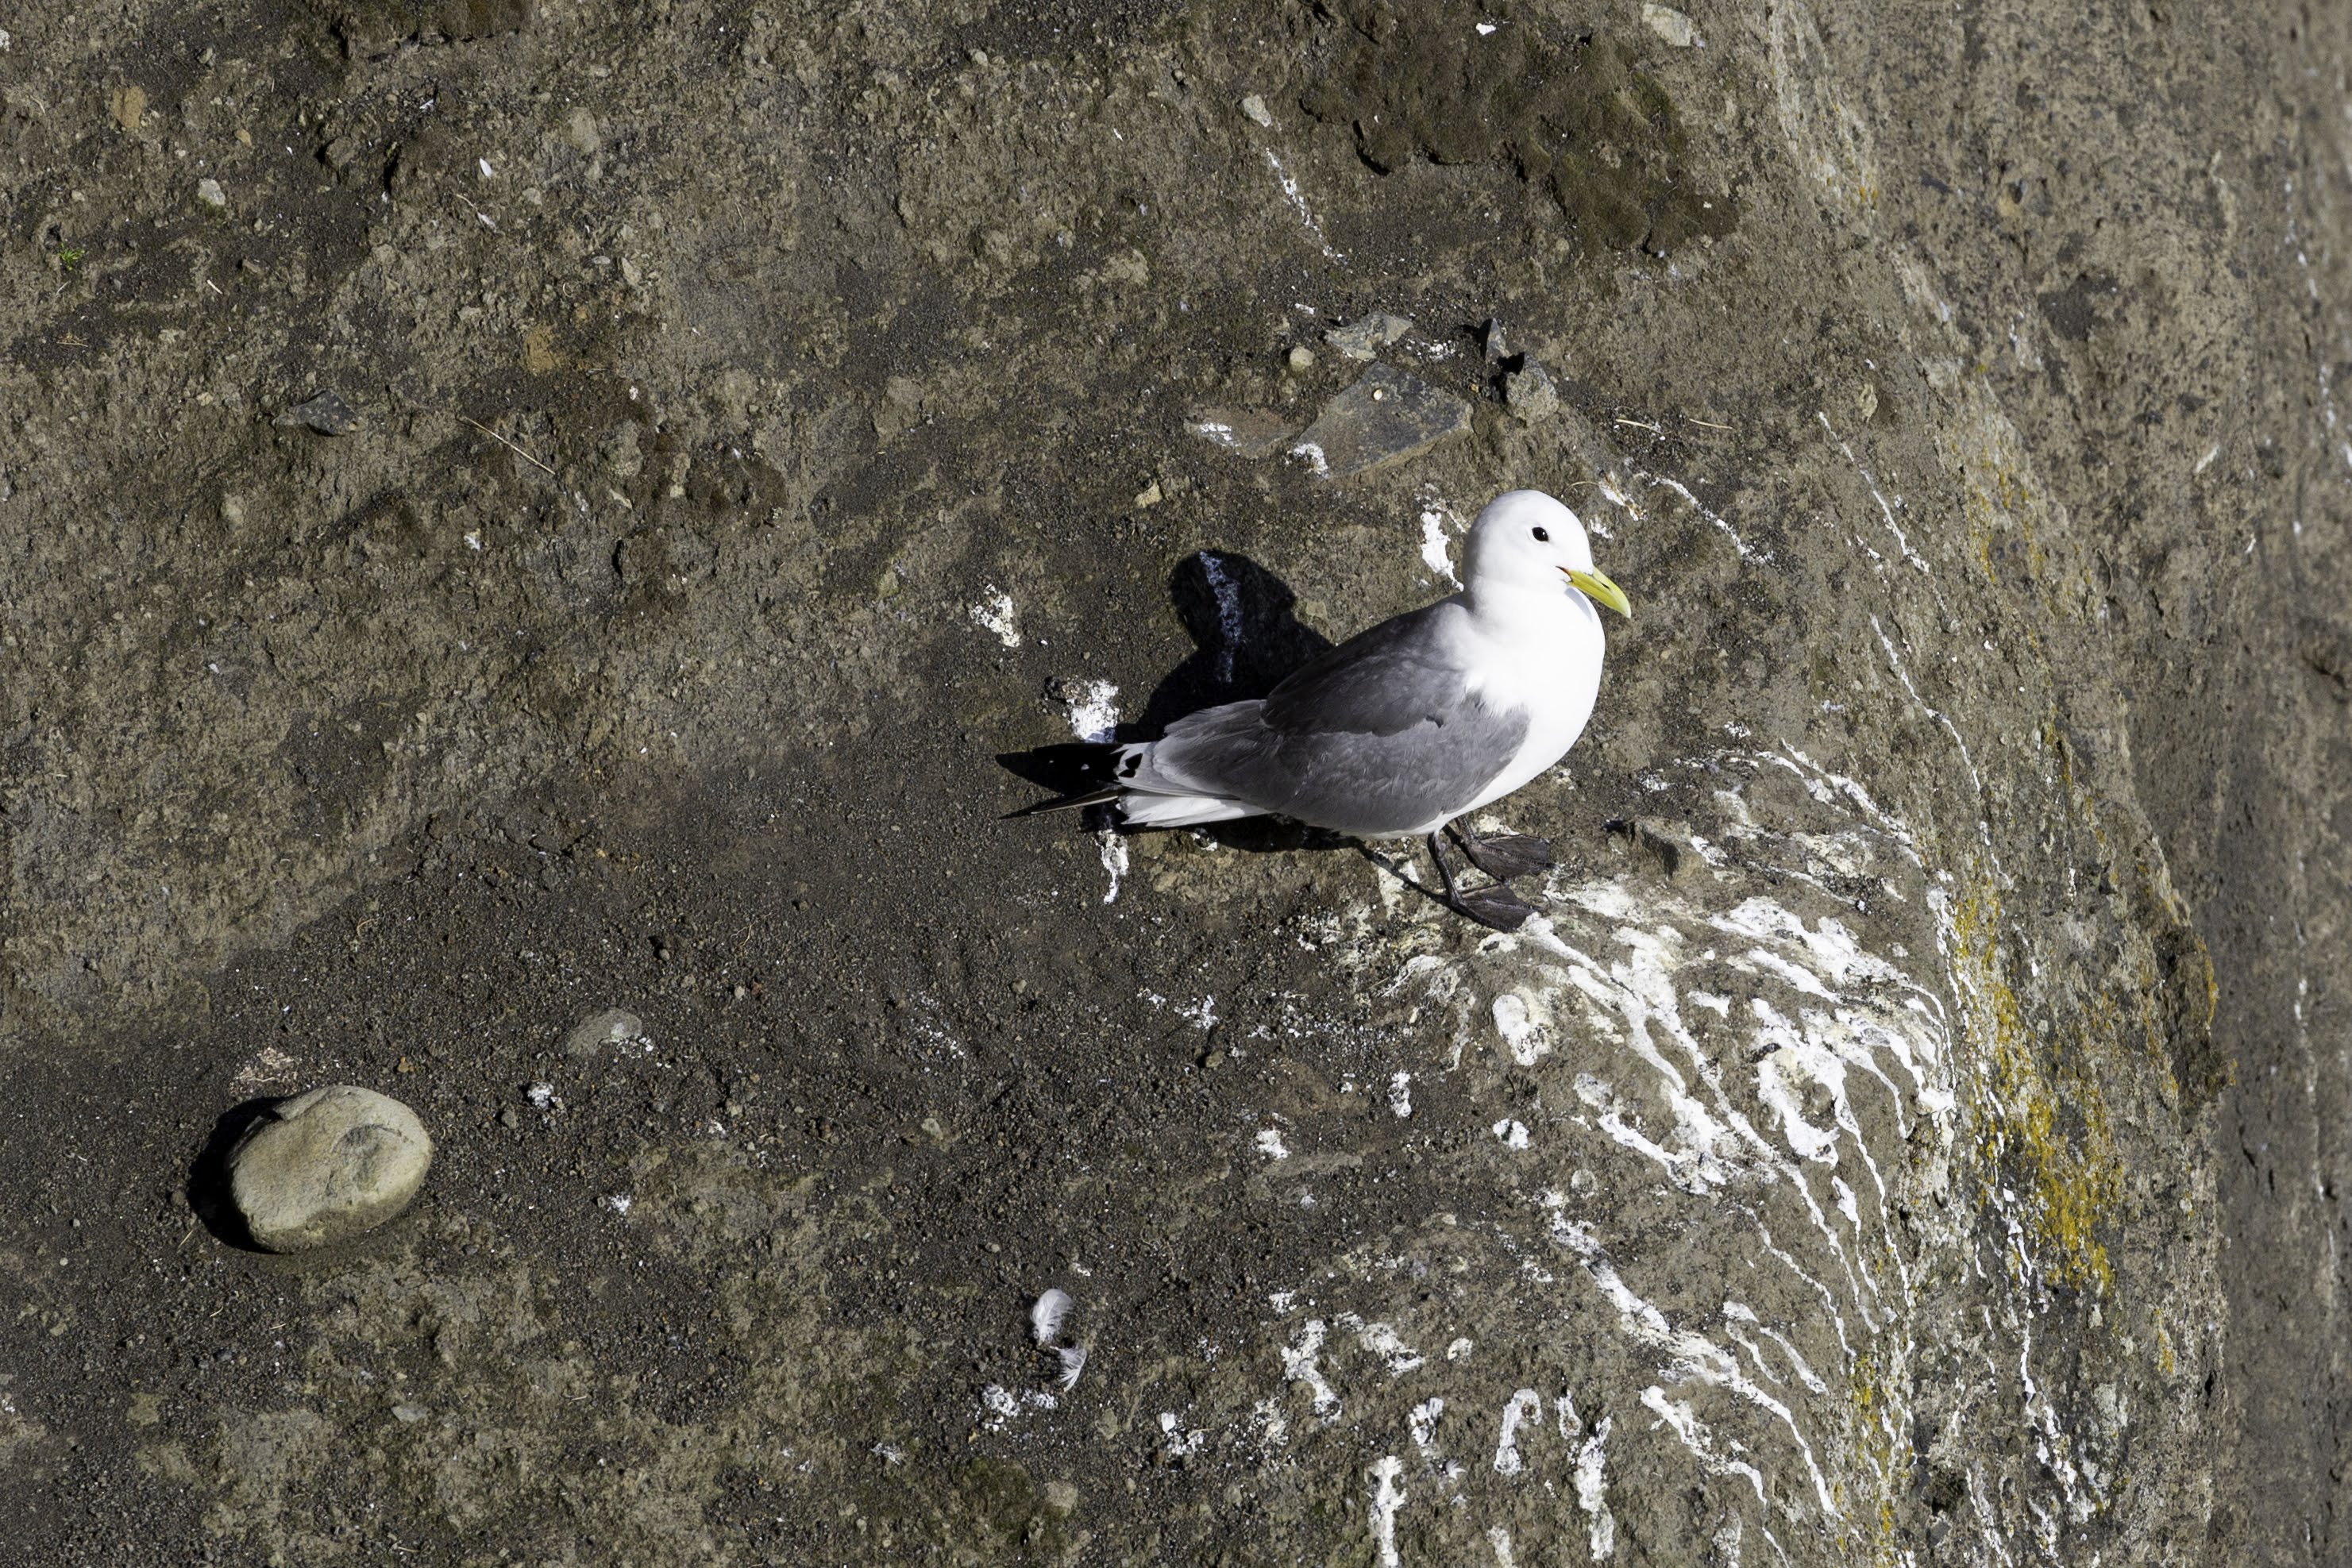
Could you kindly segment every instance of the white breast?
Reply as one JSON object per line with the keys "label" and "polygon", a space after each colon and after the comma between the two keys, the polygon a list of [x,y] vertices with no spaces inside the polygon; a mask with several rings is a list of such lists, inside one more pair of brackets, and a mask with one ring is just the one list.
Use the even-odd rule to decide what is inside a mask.
{"label": "white breast", "polygon": [[1538,625],[1522,622],[1495,630],[1502,634],[1486,636],[1489,658],[1480,663],[1490,674],[1479,685],[1484,696],[1497,706],[1518,708],[1528,716],[1528,730],[1508,766],[1465,811],[1490,803],[1515,791],[1557,763],[1580,736],[1596,702],[1605,643],[1598,614],[1581,594],[1566,594],[1565,614],[1546,615]]}

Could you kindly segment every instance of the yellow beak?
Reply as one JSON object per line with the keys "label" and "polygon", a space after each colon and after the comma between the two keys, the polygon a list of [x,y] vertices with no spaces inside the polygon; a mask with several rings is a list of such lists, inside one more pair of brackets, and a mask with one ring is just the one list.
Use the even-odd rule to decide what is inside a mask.
{"label": "yellow beak", "polygon": [[1573,586],[1597,604],[1612,610],[1630,620],[1630,604],[1622,590],[1606,576],[1597,570],[1590,571],[1561,568],[1563,573]]}

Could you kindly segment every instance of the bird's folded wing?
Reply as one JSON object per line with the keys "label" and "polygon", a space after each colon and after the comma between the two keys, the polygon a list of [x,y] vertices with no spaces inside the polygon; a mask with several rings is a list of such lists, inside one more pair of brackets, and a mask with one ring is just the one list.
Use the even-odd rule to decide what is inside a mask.
{"label": "bird's folded wing", "polygon": [[1443,659],[1417,617],[1407,615],[1342,644],[1290,675],[1265,701],[1229,705],[1181,719],[1152,750],[1143,788],[1170,789],[1234,800],[1315,824],[1356,832],[1399,832],[1443,817],[1473,800],[1509,766],[1528,729],[1526,713],[1491,707],[1470,691],[1465,672]]}

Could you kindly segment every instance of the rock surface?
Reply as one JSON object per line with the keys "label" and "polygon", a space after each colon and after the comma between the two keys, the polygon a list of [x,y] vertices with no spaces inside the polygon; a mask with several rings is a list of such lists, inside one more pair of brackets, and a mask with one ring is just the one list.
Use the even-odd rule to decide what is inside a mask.
{"label": "rock surface", "polygon": [[[673,5],[19,5],[0,45],[0,1030],[11,1111],[0,1189],[0,1538],[26,1561],[604,1562],[2005,1564],[2342,1563],[2352,1513],[2352,472],[2341,451],[2352,344],[2351,18],[2340,5],[2042,7],[1898,1],[974,5],[683,0]],[[1436,910],[1406,858],[1260,825],[1121,841],[1013,811],[1036,796],[992,758],[1255,694],[1335,640],[1444,591],[1478,505],[1519,484],[1569,497],[1633,601],[1587,740],[1497,814],[1555,848],[1538,925],[1502,940]],[[213,1243],[170,1197],[221,1106],[275,1086],[384,1084],[439,1129],[435,1204],[372,1244],[288,1263]],[[1280,456],[1362,373],[1322,333],[1383,311],[1417,323],[1379,360],[1448,406],[1458,432],[1334,484]],[[1066,1390],[1028,1314],[1048,1283],[1073,1295],[1085,1373]],[[272,417],[329,386],[367,419],[332,440]],[[1523,421],[1499,390],[1512,361],[1545,367],[1558,407]]]}
{"label": "rock surface", "polygon": [[305,1092],[274,1106],[247,1132],[228,1157],[231,1197],[256,1245],[280,1253],[313,1250],[364,1233],[400,1215],[421,1187],[432,1162],[433,1142],[415,1112],[396,1100],[358,1085],[331,1085]]}

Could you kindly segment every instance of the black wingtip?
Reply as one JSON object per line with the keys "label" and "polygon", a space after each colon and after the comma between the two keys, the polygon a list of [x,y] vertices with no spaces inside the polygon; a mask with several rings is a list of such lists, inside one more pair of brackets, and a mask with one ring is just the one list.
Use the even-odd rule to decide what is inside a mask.
{"label": "black wingtip", "polygon": [[1103,788],[1064,796],[1040,802],[1009,812],[1002,820],[1009,821],[1050,812],[1115,802],[1122,792],[1117,785]]}
{"label": "black wingtip", "polygon": [[1003,821],[1111,802],[1122,792],[1110,775],[1118,747],[1081,741],[997,755],[998,764],[1023,779],[1055,792],[1052,798],[1007,813]]}

